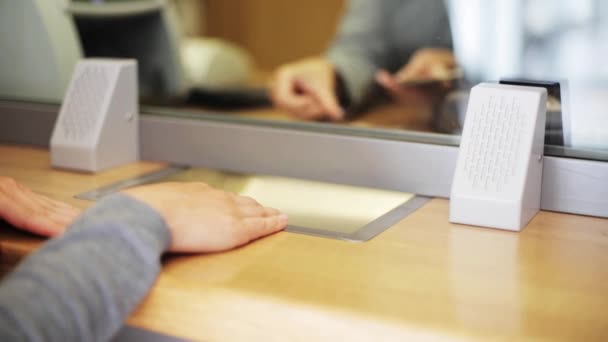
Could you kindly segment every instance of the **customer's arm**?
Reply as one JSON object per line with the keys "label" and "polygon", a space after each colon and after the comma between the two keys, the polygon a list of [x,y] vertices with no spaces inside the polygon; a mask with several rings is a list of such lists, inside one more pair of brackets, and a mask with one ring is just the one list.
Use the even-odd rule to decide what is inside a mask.
{"label": "customer's arm", "polygon": [[49,242],[23,262],[0,286],[0,340],[59,341],[106,341],[116,333],[126,317],[142,299],[154,282],[160,270],[160,257],[164,250],[198,252],[226,250],[279,230],[286,225],[287,219],[276,210],[262,207],[252,199],[222,192],[202,184],[186,183],[167,183],[128,190],[125,194],[110,195],[76,220],[65,234]]}
{"label": "customer's arm", "polygon": [[0,339],[8,341],[18,340],[39,341],[107,341],[120,327],[124,318],[137,304],[152,285],[160,269],[159,257],[170,242],[170,234],[165,223],[159,214],[144,204],[124,195],[114,195],[105,199],[78,219],[64,235],[50,241],[33,255],[27,258],[0,286]]}

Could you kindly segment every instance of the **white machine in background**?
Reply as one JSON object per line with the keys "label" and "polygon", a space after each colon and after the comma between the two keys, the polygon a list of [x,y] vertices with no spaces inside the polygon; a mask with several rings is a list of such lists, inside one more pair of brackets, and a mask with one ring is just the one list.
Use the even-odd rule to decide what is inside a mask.
{"label": "white machine in background", "polygon": [[471,92],[451,191],[449,220],[452,222],[518,231],[522,229],[536,214],[540,208],[547,93],[546,88],[487,83],[483,83],[474,87]]}
{"label": "white machine in background", "polygon": [[235,88],[245,86],[250,77],[250,73],[252,68],[252,60],[244,49],[220,39],[214,38],[188,37],[182,39],[181,52],[182,63],[187,84],[189,84],[190,89],[200,88],[204,89],[217,90]]}
{"label": "white machine in background", "polygon": [[197,37],[185,37],[182,33],[174,0],[108,0],[104,1],[64,0],[19,0],[21,1],[0,1],[0,50],[2,54],[0,61],[0,98],[37,100],[57,102],[62,99],[76,63],[83,57],[131,58],[138,60],[140,96],[159,103],[176,101],[184,98],[195,88],[214,89],[241,86],[249,78],[251,59],[244,50],[227,42]]}
{"label": "white machine in background", "polygon": [[0,1],[0,98],[35,100],[58,102],[62,99],[75,65],[83,55],[77,33],[70,16],[57,1],[41,0],[22,0],[18,1]]}

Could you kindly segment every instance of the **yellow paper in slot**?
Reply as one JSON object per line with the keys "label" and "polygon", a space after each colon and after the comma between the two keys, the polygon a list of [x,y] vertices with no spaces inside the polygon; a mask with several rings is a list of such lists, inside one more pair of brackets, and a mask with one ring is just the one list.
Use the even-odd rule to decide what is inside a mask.
{"label": "yellow paper in slot", "polygon": [[289,225],[347,233],[354,232],[412,198],[413,194],[393,191],[351,186],[281,177],[247,175],[193,168],[177,174],[163,180],[186,181],[201,181],[218,188],[252,197],[265,206],[274,207],[289,215]]}

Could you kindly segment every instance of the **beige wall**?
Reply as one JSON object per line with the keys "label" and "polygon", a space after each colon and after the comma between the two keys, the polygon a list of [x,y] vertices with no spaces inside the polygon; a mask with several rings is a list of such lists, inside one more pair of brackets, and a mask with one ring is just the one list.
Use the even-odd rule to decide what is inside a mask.
{"label": "beige wall", "polygon": [[251,52],[259,66],[264,69],[270,69],[282,63],[306,56],[322,53],[325,49],[333,36],[337,22],[342,12],[344,0],[206,0],[206,26],[204,30],[208,36],[220,37],[237,43],[246,48]]}

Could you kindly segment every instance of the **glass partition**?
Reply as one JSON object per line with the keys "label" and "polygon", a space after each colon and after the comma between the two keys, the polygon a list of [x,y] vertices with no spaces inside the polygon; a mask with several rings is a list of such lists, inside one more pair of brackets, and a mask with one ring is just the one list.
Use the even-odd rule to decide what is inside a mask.
{"label": "glass partition", "polygon": [[[480,81],[535,82],[549,89],[545,152],[550,155],[589,159],[608,160],[608,68],[603,61],[608,51],[608,5],[599,0],[540,0],[484,1],[480,0],[378,1],[356,0],[263,1],[181,0],[115,0],[97,1],[75,0],[50,2],[40,5],[32,1],[10,2],[1,4],[0,36],[4,51],[12,51],[11,61],[0,62],[0,90],[0,97],[60,102],[57,93],[31,86],[36,78],[26,63],[40,63],[32,58],[19,58],[33,54],[33,37],[48,37],[48,50],[71,51],[70,57],[55,53],[46,68],[58,68],[55,74],[42,78],[45,70],[35,71],[46,87],[62,88],[69,78],[69,68],[56,65],[74,63],[74,55],[90,57],[129,57],[138,59],[143,113],[215,120],[245,124],[278,126],[294,129],[440,144],[457,145],[465,117],[469,89]],[[24,24],[37,18],[26,14],[36,10],[44,19],[54,14],[56,20],[38,29],[46,35],[31,34],[36,27]],[[62,21],[61,31],[55,28]]]}

